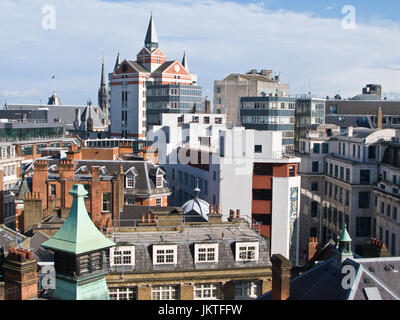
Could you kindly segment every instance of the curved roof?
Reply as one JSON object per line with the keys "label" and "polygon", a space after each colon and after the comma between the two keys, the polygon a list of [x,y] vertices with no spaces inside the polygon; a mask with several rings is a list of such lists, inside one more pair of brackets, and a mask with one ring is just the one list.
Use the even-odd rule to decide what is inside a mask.
{"label": "curved roof", "polygon": [[210,206],[208,202],[199,198],[198,196],[200,192],[200,189],[196,188],[195,190],[194,188],[195,193],[195,197],[184,204],[182,206],[183,214],[186,215],[195,215],[197,214],[201,216],[205,219],[208,220],[208,218]]}

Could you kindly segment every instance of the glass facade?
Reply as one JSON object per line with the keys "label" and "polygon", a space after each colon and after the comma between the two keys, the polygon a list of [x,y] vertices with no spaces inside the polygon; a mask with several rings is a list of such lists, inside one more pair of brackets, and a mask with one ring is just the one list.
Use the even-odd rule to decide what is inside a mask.
{"label": "glass facade", "polygon": [[[8,141],[10,142],[21,141],[38,139],[49,138],[60,138],[64,136],[64,127],[39,127],[31,128],[33,127],[19,128],[13,128],[11,123],[9,128],[0,128],[0,141]],[[10,125],[7,122],[5,125],[6,126]]]}
{"label": "glass facade", "polygon": [[184,85],[171,84],[167,85],[147,85],[146,90],[146,110],[147,126],[156,125],[161,124],[161,113],[190,113],[194,111],[196,113],[202,113],[202,89],[200,86]]}

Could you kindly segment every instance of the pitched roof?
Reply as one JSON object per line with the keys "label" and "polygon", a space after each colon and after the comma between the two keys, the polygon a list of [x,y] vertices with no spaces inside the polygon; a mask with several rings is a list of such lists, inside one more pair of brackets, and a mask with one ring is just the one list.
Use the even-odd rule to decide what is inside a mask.
{"label": "pitched roof", "polygon": [[54,261],[54,255],[51,251],[46,249],[41,246],[41,244],[49,239],[49,237],[39,231],[37,231],[31,238],[30,243],[33,250],[33,253],[37,261],[44,262],[50,262]]}
{"label": "pitched roof", "polygon": [[149,73],[149,71],[136,61],[128,60],[129,64],[139,72],[145,73]]}
{"label": "pitched roof", "polygon": [[161,73],[165,71],[168,67],[172,65],[175,61],[167,61],[165,62],[156,69],[153,73]]}
{"label": "pitched roof", "polygon": [[69,193],[73,196],[73,201],[71,209],[67,218],[62,226],[53,237],[43,243],[42,247],[55,251],[61,251],[77,255],[84,253],[98,250],[114,246],[114,242],[106,238],[95,226],[87,213],[84,201],[84,197],[87,193],[82,184],[75,184]]}

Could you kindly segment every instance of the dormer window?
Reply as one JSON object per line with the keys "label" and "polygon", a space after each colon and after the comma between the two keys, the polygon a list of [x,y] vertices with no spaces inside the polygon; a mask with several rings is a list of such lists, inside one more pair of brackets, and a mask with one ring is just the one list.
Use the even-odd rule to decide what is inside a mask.
{"label": "dormer window", "polygon": [[127,176],[126,179],[126,188],[134,188],[135,186],[135,178],[132,174],[132,176]]}
{"label": "dormer window", "polygon": [[256,261],[258,260],[259,252],[259,243],[257,242],[236,242],[236,261]]}
{"label": "dormer window", "polygon": [[156,187],[158,188],[162,188],[163,186],[163,176],[161,175],[157,175],[156,178]]}

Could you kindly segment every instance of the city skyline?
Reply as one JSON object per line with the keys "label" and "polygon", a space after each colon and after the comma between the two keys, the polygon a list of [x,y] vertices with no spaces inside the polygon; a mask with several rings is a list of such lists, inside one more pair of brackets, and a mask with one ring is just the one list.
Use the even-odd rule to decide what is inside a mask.
{"label": "city skyline", "polygon": [[[372,1],[354,2],[356,30],[343,28],[342,21],[346,14],[342,14],[343,1],[325,1],[313,7],[308,0],[300,6],[293,1],[200,1],[190,2],[182,0],[169,3],[158,1],[51,1],[56,11],[56,29],[43,29],[42,21],[46,15],[41,12],[47,1],[6,1],[0,4],[0,15],[3,27],[2,42],[8,44],[0,50],[0,68],[8,77],[0,77],[0,101],[14,103],[45,103],[55,87],[64,104],[83,104],[88,100],[96,101],[97,92],[100,82],[102,51],[105,55],[105,69],[107,73],[112,72],[118,50],[123,58],[134,59],[143,42],[149,16],[153,12],[161,46],[168,57],[180,60],[185,50],[191,71],[198,74],[198,83],[204,88],[203,94],[212,98],[213,81],[222,79],[231,73],[244,73],[254,68],[258,69],[265,68],[281,74],[281,82],[290,83],[290,94],[311,92],[321,97],[339,94],[344,98],[358,94],[366,83],[381,83],[384,93],[390,98],[398,98],[400,94],[395,84],[400,80],[400,62],[396,54],[397,40],[400,34],[399,22],[393,14],[398,4],[393,1],[386,1],[387,5],[374,12],[368,5]],[[56,85],[52,78],[56,75]]]}

